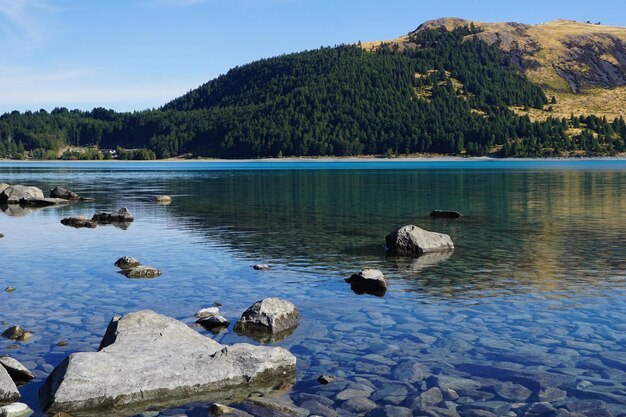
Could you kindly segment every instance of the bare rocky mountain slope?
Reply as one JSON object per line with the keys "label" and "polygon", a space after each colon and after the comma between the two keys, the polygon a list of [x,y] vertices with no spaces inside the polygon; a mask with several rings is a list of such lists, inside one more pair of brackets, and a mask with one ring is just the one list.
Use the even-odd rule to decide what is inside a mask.
{"label": "bare rocky mountain slope", "polygon": [[[384,42],[396,45],[400,48],[415,47],[411,42],[411,35],[422,30],[433,29],[453,30],[454,28],[473,25],[482,31],[468,37],[476,37],[490,44],[498,44],[503,51],[510,55],[513,61],[528,78],[542,87],[548,97],[556,96],[557,102],[553,109],[554,115],[589,114],[612,116],[624,115],[626,106],[626,28],[564,20],[560,20],[534,25],[509,22],[505,23],[484,23],[455,18],[444,18],[429,21],[421,25],[413,32],[401,37]],[[376,49],[382,42],[371,42],[362,45],[367,49]],[[541,118],[541,113],[535,112],[531,116]]]}

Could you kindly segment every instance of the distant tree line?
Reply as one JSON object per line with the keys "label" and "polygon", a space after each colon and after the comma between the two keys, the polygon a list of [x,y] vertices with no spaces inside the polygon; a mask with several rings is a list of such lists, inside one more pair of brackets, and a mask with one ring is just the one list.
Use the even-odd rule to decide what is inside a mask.
{"label": "distant tree line", "polygon": [[[429,30],[415,33],[406,47],[382,44],[376,51],[368,52],[357,46],[338,46],[265,59],[236,68],[156,110],[130,113],[119,113],[101,108],[85,111],[58,108],[50,112],[13,112],[0,116],[0,156],[15,158],[52,158],[62,147],[70,146],[117,150],[116,157],[130,159],[166,158],[185,154],[195,156],[233,158],[377,154],[384,155],[423,153],[485,155],[495,150],[502,156],[548,156],[566,154],[609,155],[625,150],[626,129],[623,118],[611,121],[590,116],[534,122],[509,110],[510,106],[542,109],[549,102],[541,89],[520,74],[510,60],[498,47],[466,36],[479,32],[477,28],[470,26],[451,31]],[[85,153],[84,158],[98,156]]]}

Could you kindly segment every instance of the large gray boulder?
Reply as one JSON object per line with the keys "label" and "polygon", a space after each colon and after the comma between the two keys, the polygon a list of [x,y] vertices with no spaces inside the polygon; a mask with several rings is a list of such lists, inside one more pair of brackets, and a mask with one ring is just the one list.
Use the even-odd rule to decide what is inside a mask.
{"label": "large gray boulder", "polygon": [[387,253],[391,255],[412,255],[443,251],[449,251],[454,249],[454,245],[449,235],[424,230],[414,225],[407,225],[394,232],[386,236],[386,241]]}
{"label": "large gray boulder", "polygon": [[42,190],[38,188],[33,186],[14,185],[5,188],[0,194],[0,204],[19,204],[21,200],[33,200],[44,199],[44,195]]}
{"label": "large gray boulder", "polygon": [[15,401],[19,399],[20,395],[16,386],[12,379],[4,367],[0,366],[0,404]]}
{"label": "large gray boulder", "polygon": [[277,298],[267,298],[257,302],[247,309],[235,326],[235,330],[244,334],[249,332],[254,333],[258,332],[277,333],[285,332],[294,328],[299,324],[300,316],[300,312],[291,302]]}
{"label": "large gray boulder", "polygon": [[235,402],[255,391],[267,391],[274,387],[294,382],[296,358],[286,349],[254,346],[248,344],[222,345],[198,333],[180,321],[146,310],[120,317],[114,318],[107,329],[99,352],[84,352],[71,354],[52,372],[39,392],[41,406],[49,413],[63,411],[71,414],[89,412],[89,415],[127,415],[139,412],[149,406],[154,407],[163,404],[174,406],[187,403],[198,397],[218,399],[228,392],[239,397],[221,397]]}

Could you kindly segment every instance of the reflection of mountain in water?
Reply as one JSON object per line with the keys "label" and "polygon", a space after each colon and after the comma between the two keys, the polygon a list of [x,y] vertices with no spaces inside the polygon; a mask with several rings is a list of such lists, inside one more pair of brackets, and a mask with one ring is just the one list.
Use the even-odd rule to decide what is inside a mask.
{"label": "reflection of mountain in water", "polygon": [[[403,276],[428,274],[427,281],[439,290],[445,285],[462,290],[516,287],[511,282],[552,290],[592,283],[600,286],[608,274],[624,274],[623,269],[615,270],[613,261],[626,249],[625,231],[618,225],[626,222],[626,174],[619,172],[597,172],[561,171],[547,172],[512,171],[502,172],[451,171],[277,171],[229,172],[206,178],[196,176],[165,183],[162,192],[170,194],[182,194],[169,209],[185,228],[204,235],[250,259],[280,263],[296,269],[324,268],[326,275],[333,272],[343,275],[362,266],[379,267]],[[395,228],[409,223],[451,235],[457,248],[451,258],[446,254],[408,260],[398,260],[394,268],[385,260],[383,245],[385,235]],[[427,214],[436,207],[447,207],[467,213],[465,218],[455,221],[432,219]]]}

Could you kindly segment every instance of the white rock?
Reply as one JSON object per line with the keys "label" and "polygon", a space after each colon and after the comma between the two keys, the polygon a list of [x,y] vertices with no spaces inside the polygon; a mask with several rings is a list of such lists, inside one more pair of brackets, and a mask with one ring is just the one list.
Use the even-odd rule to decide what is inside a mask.
{"label": "white rock", "polygon": [[5,368],[14,381],[21,382],[25,382],[30,380],[34,378],[34,375],[23,365],[15,359],[7,356],[2,356],[0,359],[0,365]]}
{"label": "white rock", "polygon": [[195,315],[195,318],[202,319],[206,318],[220,315],[220,311],[218,307],[210,307],[199,310]]}
{"label": "white rock", "polygon": [[13,403],[8,405],[0,406],[0,417],[25,417],[30,416],[33,412],[26,404],[22,403]]}

